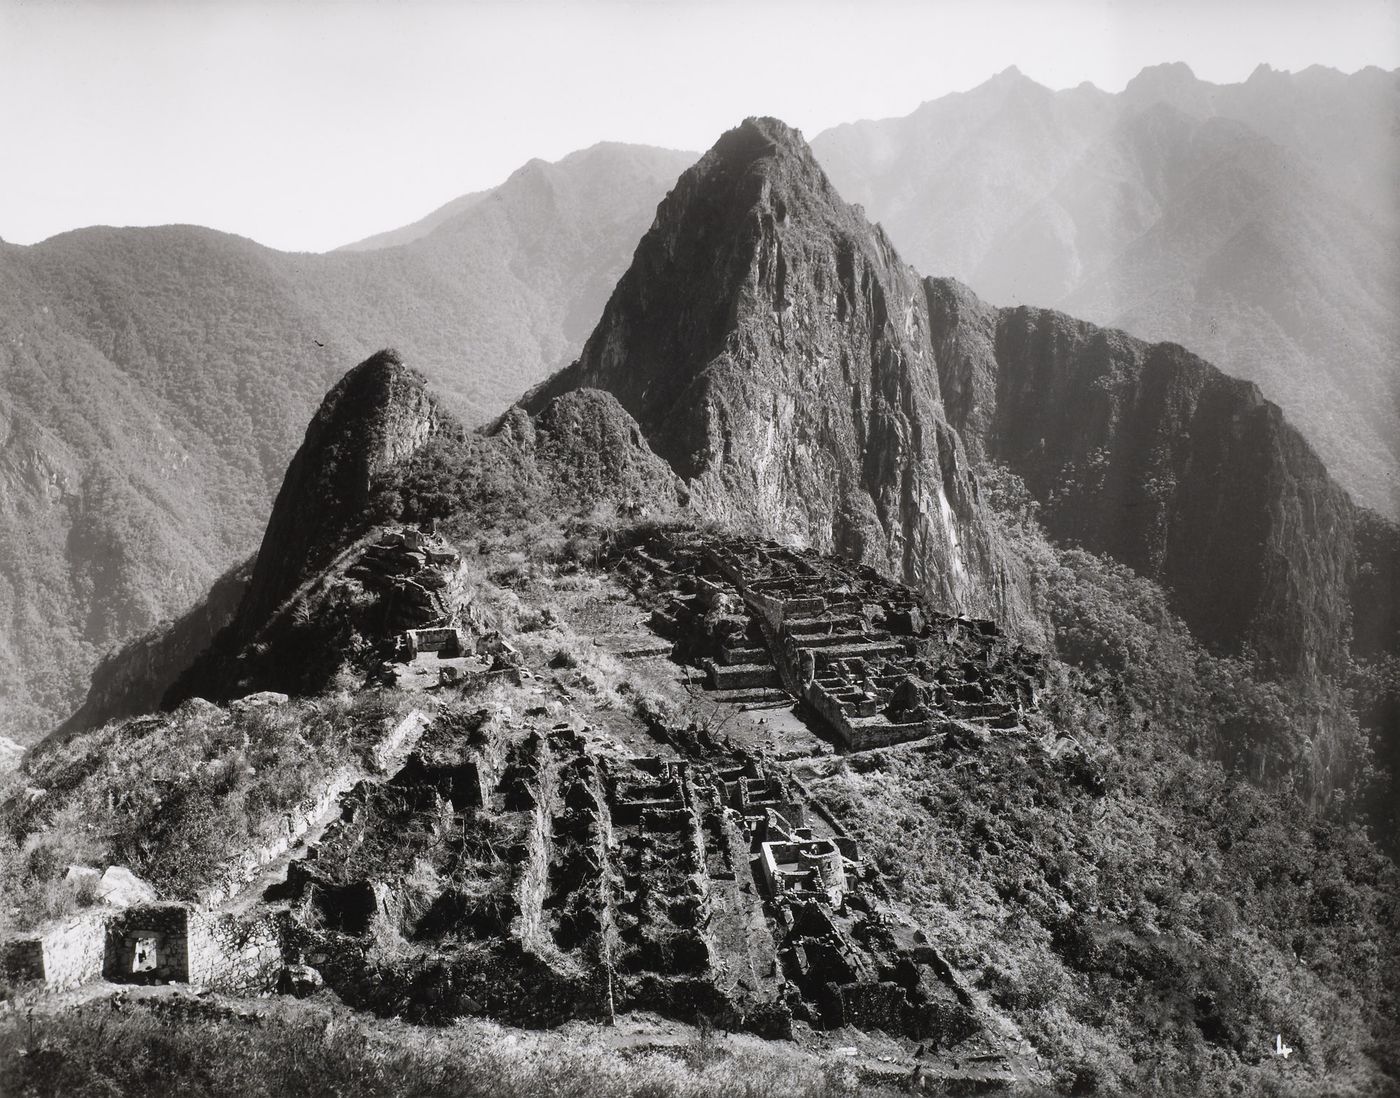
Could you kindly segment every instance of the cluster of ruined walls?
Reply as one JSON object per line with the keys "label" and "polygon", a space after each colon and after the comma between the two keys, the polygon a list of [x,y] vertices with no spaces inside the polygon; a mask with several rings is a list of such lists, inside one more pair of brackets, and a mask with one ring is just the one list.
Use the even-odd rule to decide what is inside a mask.
{"label": "cluster of ruined walls", "polygon": [[[384,534],[376,543],[368,545],[346,574],[379,594],[382,608],[382,628],[386,633],[422,627],[446,626],[456,620],[468,599],[465,578],[466,570],[455,550],[440,538],[425,534],[415,527],[405,527]],[[426,627],[420,631],[432,633],[441,631]]]}
{"label": "cluster of ruined walls", "polygon": [[814,681],[804,687],[802,697],[840,737],[847,747],[853,750],[864,750],[887,746],[932,735],[941,723],[933,720],[910,722],[885,722],[878,725],[853,725],[847,705],[820,682]]}
{"label": "cluster of ruined walls", "polygon": [[[390,783],[365,788],[348,815],[323,838],[304,872],[294,865],[297,910],[307,912],[291,928],[291,954],[314,966],[345,1001],[362,1008],[428,1021],[480,1013],[522,1024],[555,1025],[574,1017],[602,1018],[609,1014],[609,983],[602,940],[607,932],[600,870],[603,838],[589,759],[570,730],[523,728],[508,715],[459,731],[473,737],[470,760],[449,749],[440,731]],[[371,846],[385,875],[386,911],[361,923],[317,917],[314,910],[327,882],[351,888],[366,867],[345,852]],[[454,786],[470,762],[474,777],[460,803],[442,798],[442,785]]]}
{"label": "cluster of ruined walls", "polygon": [[652,613],[652,627],[677,641],[675,658],[700,661],[713,689],[725,691],[726,700],[762,703],[787,695],[799,699],[850,750],[867,750],[934,735],[954,719],[984,722],[1003,729],[1017,725],[1024,707],[1033,707],[1044,672],[1044,660],[1011,641],[994,623],[934,613],[922,607],[917,592],[885,579],[869,567],[747,537],[720,538],[680,531],[659,535],[632,550],[621,572],[625,579],[665,601]]}
{"label": "cluster of ruined walls", "polygon": [[[226,864],[215,882],[198,894],[197,902],[206,907],[215,907],[235,897],[256,880],[263,868],[288,852],[314,827],[328,818],[338,807],[342,796],[350,790],[358,779],[357,770],[348,767],[336,773],[312,795],[307,796],[282,817],[277,836],[269,841],[249,848]],[[427,725],[427,718],[421,712],[415,711],[393,725],[369,751],[371,766],[380,771],[388,769],[398,754],[408,749]]]}

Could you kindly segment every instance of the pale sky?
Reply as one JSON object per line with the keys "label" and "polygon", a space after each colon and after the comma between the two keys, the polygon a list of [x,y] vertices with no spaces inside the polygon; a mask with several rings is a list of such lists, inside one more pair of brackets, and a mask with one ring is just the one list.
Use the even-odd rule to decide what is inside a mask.
{"label": "pale sky", "polygon": [[1400,68],[1400,0],[648,0],[524,0],[451,4],[384,0],[258,3],[241,0],[0,2],[0,238],[23,244],[88,224],[202,223],[288,250],[325,250],[417,219],[457,195],[496,185],[532,156],[552,160],[603,139],[700,150],[748,114],[775,114],[812,136],[837,122],[907,114],[923,101],[972,87],[1012,64],[1037,81],[1058,89],[1087,81],[1116,92],[1146,64],[1185,60],[1199,77],[1217,82],[1242,81],[1261,61],[1292,72],[1319,63],[1350,72],[1367,65]]}

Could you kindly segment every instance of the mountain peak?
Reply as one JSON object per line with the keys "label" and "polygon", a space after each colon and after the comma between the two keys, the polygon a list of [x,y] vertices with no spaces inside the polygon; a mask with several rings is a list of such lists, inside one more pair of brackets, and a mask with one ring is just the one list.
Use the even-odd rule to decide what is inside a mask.
{"label": "mountain peak", "polygon": [[809,166],[813,171],[819,171],[809,146],[799,130],[774,117],[751,116],[735,127],[725,132],[702,160],[702,164],[708,163],[710,169],[723,165],[726,169],[742,171],[790,160]]}
{"label": "mountain peak", "polygon": [[266,529],[240,619],[256,630],[336,546],[339,535],[367,506],[373,481],[385,469],[407,458],[442,426],[443,418],[422,374],[405,365],[397,352],[384,348],[347,372],[325,397],[287,471]]}
{"label": "mountain peak", "polygon": [[562,392],[585,387],[609,391],[636,420],[652,448],[686,483],[691,503],[712,518],[762,529],[771,536],[860,558],[925,587],[945,605],[990,611],[999,596],[999,572],[958,440],[942,421],[936,373],[931,367],[923,288],[881,230],[839,197],[799,132],[774,118],[750,118],[722,136],[665,198],[578,361],[527,398],[527,407],[537,411]]}
{"label": "mountain peak", "polygon": [[1170,62],[1145,67],[1129,81],[1124,90],[1124,96],[1130,100],[1147,100],[1163,98],[1171,99],[1198,88],[1201,83],[1189,65],[1184,62]]}
{"label": "mountain peak", "polygon": [[1129,87],[1138,84],[1152,85],[1193,83],[1197,81],[1197,77],[1187,62],[1178,61],[1176,62],[1165,62],[1144,67],[1129,83]]}
{"label": "mountain peak", "polygon": [[1185,62],[1172,62],[1146,67],[1128,83],[1122,94],[1123,101],[1137,108],[1146,108],[1158,103],[1164,103],[1191,116],[1204,117],[1215,114],[1213,102],[1217,87],[1198,79],[1191,68]]}

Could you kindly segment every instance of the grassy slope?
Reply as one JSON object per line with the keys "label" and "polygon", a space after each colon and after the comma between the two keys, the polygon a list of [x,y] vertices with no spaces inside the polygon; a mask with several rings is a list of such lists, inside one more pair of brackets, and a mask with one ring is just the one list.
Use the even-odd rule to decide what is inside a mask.
{"label": "grassy slope", "polygon": [[283,1000],[249,1013],[198,1002],[98,1004],[59,1015],[0,1021],[0,1078],[8,1079],[13,1098],[60,1098],[105,1094],[180,1094],[195,1098],[312,1098],[334,1093],[339,1098],[531,1098],[545,1093],[563,1098],[623,1098],[627,1096],[684,1096],[688,1098],[764,1098],[781,1095],[821,1098],[900,1093],[865,1081],[848,1064],[813,1061],[791,1046],[762,1047],[753,1042],[733,1047],[707,1030],[697,1030],[689,1040],[663,1048],[629,1047],[606,1032],[550,1043],[488,1025],[470,1024],[444,1029],[427,1029],[385,1020],[370,1021],[324,1001],[301,1003]]}
{"label": "grassy slope", "polygon": [[[0,934],[35,926],[90,901],[81,884],[63,880],[67,865],[124,865],[155,886],[163,897],[188,899],[213,882],[218,869],[249,846],[273,839],[284,815],[343,767],[355,764],[408,705],[400,696],[330,694],[317,699],[236,713],[195,702],[168,715],[115,721],[37,755],[24,773],[8,774],[0,788],[0,876],[5,883],[5,902],[0,911]],[[35,800],[22,792],[27,787],[46,791]]]}

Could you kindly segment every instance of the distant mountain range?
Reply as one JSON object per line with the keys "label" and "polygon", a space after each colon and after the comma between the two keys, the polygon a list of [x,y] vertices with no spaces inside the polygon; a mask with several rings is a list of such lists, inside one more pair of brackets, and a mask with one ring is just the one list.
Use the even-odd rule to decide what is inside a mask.
{"label": "distant mountain range", "polygon": [[[76,708],[88,673],[103,652],[187,608],[214,578],[247,558],[307,417],[345,364],[391,344],[424,373],[447,407],[468,423],[480,423],[577,354],[660,201],[696,154],[602,144],[550,165],[532,160],[498,188],[461,197],[415,223],[318,256],[282,254],[237,237],[191,227],[79,230],[31,247],[0,245],[0,731],[30,741]],[[1050,305],[1154,339],[1171,339],[1258,383],[1318,449],[1340,482],[1360,500],[1393,515],[1400,444],[1396,319],[1396,73],[1258,72],[1244,84],[1221,88],[1198,81],[1182,65],[1148,69],[1117,97],[1088,86],[1053,93],[1012,70],[969,92],[928,103],[907,118],[839,127],[816,138],[812,149],[840,192],[883,222],[893,246],[926,273],[959,277],[990,303]]]}
{"label": "distant mountain range", "polygon": [[925,272],[956,277],[996,304],[1049,305],[1148,339],[1177,341],[1235,375],[1256,381],[1304,432],[1342,484],[1362,503],[1394,516],[1400,506],[1400,170],[1400,74],[1369,68],[1348,76],[1319,66],[1291,75],[1262,66],[1240,85],[1215,85],[1197,79],[1184,64],[1147,68],[1116,96],[1087,85],[1055,93],[1011,69],[967,93],[944,96],[901,118],[839,126],[816,137],[812,147],[837,188],[883,224],[906,257]]}

